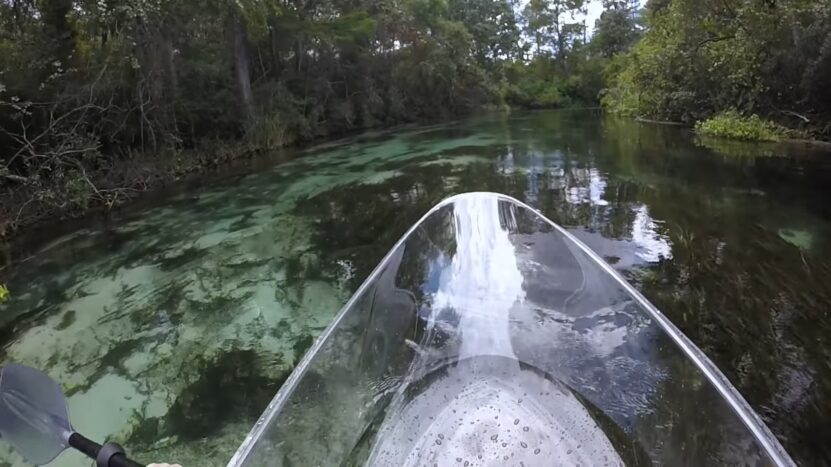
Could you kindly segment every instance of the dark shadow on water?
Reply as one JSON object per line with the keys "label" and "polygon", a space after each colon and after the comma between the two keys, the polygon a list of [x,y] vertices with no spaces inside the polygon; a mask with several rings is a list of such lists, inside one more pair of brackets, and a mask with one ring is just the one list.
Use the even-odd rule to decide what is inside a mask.
{"label": "dark shadow on water", "polygon": [[[276,377],[268,377],[256,352],[251,350],[242,350],[222,354],[215,360],[203,363],[199,379],[186,388],[179,396],[165,418],[164,423],[169,435],[174,434],[185,440],[196,440],[210,435],[220,429],[229,421],[247,420],[253,423],[288,376],[288,372]],[[150,426],[145,427],[144,441],[153,442],[160,434]]]}

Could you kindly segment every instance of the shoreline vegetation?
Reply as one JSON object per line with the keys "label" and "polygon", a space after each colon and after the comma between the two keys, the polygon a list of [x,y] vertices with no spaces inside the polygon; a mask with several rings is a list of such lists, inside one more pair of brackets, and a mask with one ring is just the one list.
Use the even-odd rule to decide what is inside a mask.
{"label": "shoreline vegetation", "polygon": [[747,141],[779,142],[791,135],[798,136],[795,132],[787,129],[771,121],[762,119],[756,114],[745,116],[735,110],[729,110],[707,119],[696,122],[694,128],[695,132],[699,135]]}
{"label": "shoreline vegetation", "polygon": [[646,122],[679,122],[708,137],[777,141],[795,138],[831,140],[831,7],[828,0],[807,0],[793,4],[775,1],[601,0],[603,11],[591,29],[584,20],[590,2],[583,0],[531,0],[521,8],[507,0],[382,0],[378,2],[222,0],[95,2],[17,0],[0,4],[0,241],[10,242],[35,229],[99,212],[106,216],[148,193],[204,174],[221,172],[237,161],[258,158],[276,148],[298,147],[371,129],[389,128],[408,123],[445,121],[483,110],[597,107]]}
{"label": "shoreline vegetation", "polygon": [[654,120],[681,122],[707,134],[749,140],[767,140],[791,137],[831,140],[831,3],[827,0],[791,2],[765,1],[649,0],[639,12],[643,27],[640,38],[627,52],[615,55],[605,69],[606,84],[601,99],[604,107],[615,113]]}

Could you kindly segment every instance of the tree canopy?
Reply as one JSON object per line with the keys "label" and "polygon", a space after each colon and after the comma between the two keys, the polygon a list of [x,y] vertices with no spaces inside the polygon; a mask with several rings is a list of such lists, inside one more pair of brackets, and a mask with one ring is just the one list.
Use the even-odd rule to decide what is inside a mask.
{"label": "tree canopy", "polygon": [[831,4],[828,0],[650,0],[646,7],[646,32],[629,55],[622,56],[612,76],[606,102],[611,109],[662,119],[694,122],[731,109],[744,114],[760,114],[792,126],[810,126],[819,136],[831,136],[828,124],[831,110]]}
{"label": "tree canopy", "polygon": [[771,118],[784,125],[806,127],[821,137],[831,135],[831,0],[650,0],[643,9],[638,0],[602,0],[603,10],[592,31],[585,19],[590,0],[184,0],[0,0],[0,195],[2,199],[0,234],[31,216],[85,209],[90,203],[110,207],[154,185],[167,174],[180,175],[217,161],[205,151],[234,144],[233,154],[403,122],[450,118],[484,108],[591,106],[601,101],[610,110],[651,118],[694,122],[728,111]]}

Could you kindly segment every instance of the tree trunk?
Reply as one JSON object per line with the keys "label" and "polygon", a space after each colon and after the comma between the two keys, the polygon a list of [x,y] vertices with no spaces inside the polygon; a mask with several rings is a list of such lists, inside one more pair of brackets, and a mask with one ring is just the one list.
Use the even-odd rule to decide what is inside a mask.
{"label": "tree trunk", "polygon": [[301,71],[303,54],[305,53],[302,41],[302,38],[298,38],[295,43],[295,69],[297,74],[299,75]]}
{"label": "tree trunk", "polygon": [[563,72],[565,71],[564,56],[564,51],[565,43],[563,33],[563,25],[561,16],[563,12],[558,4],[553,12],[553,20],[556,39],[556,43],[557,49],[555,57],[558,65]]}
{"label": "tree trunk", "polygon": [[162,45],[164,63],[164,67],[166,86],[167,114],[166,118],[168,121],[169,127],[177,139],[179,131],[176,115],[176,104],[178,97],[178,81],[175,62],[176,50],[168,30],[167,33],[162,38]]}
{"label": "tree trunk", "polygon": [[175,62],[176,50],[170,37],[164,37],[162,45],[165,55],[165,70],[168,88],[168,92],[171,103],[175,102],[178,96],[178,81]]}
{"label": "tree trunk", "polygon": [[51,48],[54,55],[53,59],[59,59],[64,67],[70,68],[69,59],[72,56],[75,49],[75,35],[70,24],[68,16],[72,10],[73,6],[72,0],[47,0],[40,4],[41,19],[46,36],[52,41]]}
{"label": "tree trunk", "polygon": [[241,14],[236,8],[232,7],[230,15],[232,42],[232,53],[235,73],[242,111],[245,119],[245,127],[250,126],[254,119],[254,112],[253,95],[251,86],[249,57],[248,56],[248,46],[247,33],[244,21]]}
{"label": "tree trunk", "polygon": [[280,69],[281,59],[278,47],[277,38],[275,33],[274,28],[269,28],[270,46],[270,54],[272,77],[278,77]]}
{"label": "tree trunk", "polygon": [[[147,123],[149,131],[159,131],[162,137],[161,144],[166,145],[176,144],[179,136],[175,110],[175,104],[177,100],[177,81],[175,63],[175,50],[169,25],[159,22],[160,24],[145,23],[140,20],[136,23],[136,28],[139,32],[138,39],[140,66],[143,82],[139,86],[141,95],[146,91],[149,99],[149,109],[144,113],[142,123]],[[153,134],[153,151],[157,150],[155,134]]]}

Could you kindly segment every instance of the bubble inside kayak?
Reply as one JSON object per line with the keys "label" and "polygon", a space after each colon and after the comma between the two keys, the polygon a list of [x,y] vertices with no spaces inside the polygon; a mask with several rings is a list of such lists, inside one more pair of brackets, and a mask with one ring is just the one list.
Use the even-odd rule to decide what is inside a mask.
{"label": "bubble inside kayak", "polygon": [[795,465],[773,435],[719,370],[663,315],[588,247],[532,208],[512,198],[492,193],[470,193],[443,200],[404,235],[350,300],[291,375],[228,464],[238,466],[375,465],[389,466],[578,465]]}

